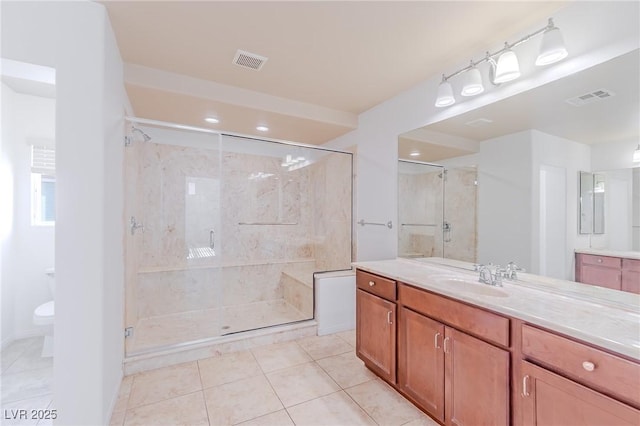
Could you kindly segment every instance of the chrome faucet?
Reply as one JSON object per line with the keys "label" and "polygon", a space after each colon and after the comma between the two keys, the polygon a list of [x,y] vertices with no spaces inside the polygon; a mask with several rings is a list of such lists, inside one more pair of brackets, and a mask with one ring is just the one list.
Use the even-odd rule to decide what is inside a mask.
{"label": "chrome faucet", "polygon": [[479,272],[479,282],[489,285],[494,286],[502,286],[502,278],[504,271],[499,265],[496,265],[495,272],[492,272],[490,266],[484,265],[474,265],[474,269]]}
{"label": "chrome faucet", "polygon": [[505,273],[504,276],[509,279],[513,280],[517,280],[517,271],[524,272],[526,271],[524,269],[519,267],[515,262],[511,261],[507,265],[505,269]]}

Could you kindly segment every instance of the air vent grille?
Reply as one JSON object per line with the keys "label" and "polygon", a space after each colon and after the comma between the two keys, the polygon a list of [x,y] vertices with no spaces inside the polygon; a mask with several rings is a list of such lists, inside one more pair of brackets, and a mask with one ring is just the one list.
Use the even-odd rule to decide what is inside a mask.
{"label": "air vent grille", "polygon": [[242,50],[238,50],[235,55],[233,60],[233,64],[246,68],[258,71],[262,68],[264,64],[269,58],[262,56]]}
{"label": "air vent grille", "polygon": [[615,96],[615,93],[607,89],[600,89],[590,92],[571,98],[564,100],[571,105],[579,107],[614,96]]}

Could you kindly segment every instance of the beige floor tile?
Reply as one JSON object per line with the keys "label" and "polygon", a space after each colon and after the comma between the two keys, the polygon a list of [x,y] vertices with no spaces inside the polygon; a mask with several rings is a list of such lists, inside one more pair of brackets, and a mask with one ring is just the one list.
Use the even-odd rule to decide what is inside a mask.
{"label": "beige floor tile", "polygon": [[293,422],[289,416],[286,410],[281,410],[273,413],[250,420],[246,422],[240,423],[240,425],[245,426],[294,426]]}
{"label": "beige floor tile", "polygon": [[326,335],[324,336],[315,336],[298,340],[297,343],[315,360],[352,351],[355,349],[338,336],[334,335]]}
{"label": "beige floor tile", "polygon": [[133,408],[142,405],[153,403],[178,396],[189,394],[202,389],[198,368],[196,362],[192,362],[148,371],[134,376],[128,403],[127,409]]}
{"label": "beige floor tile", "polygon": [[380,425],[391,426],[401,425],[410,421],[424,417],[423,413],[389,386],[378,378],[345,390],[356,402],[360,406]]}
{"label": "beige floor tile", "polygon": [[229,383],[206,389],[204,391],[210,424],[215,425],[224,425],[235,424],[274,412],[284,408],[264,375],[258,376]]}
{"label": "beige floor tile", "polygon": [[338,391],[340,388],[318,365],[312,362],[280,370],[267,374],[267,377],[283,404],[288,407],[316,398]]}
{"label": "beige floor tile", "polygon": [[348,343],[355,348],[356,344],[356,334],[355,330],[356,329],[352,330],[341,332],[334,334],[342,338]]}
{"label": "beige floor tile", "polygon": [[[53,397],[49,394],[41,397],[32,398],[6,403],[1,404],[0,411],[1,419],[0,423],[3,425],[19,425],[24,426],[33,425],[37,425],[39,420],[31,417],[31,410],[45,410],[51,403]],[[27,410],[23,413],[26,418],[20,418],[20,410]]]}
{"label": "beige floor tile", "polygon": [[155,426],[168,425],[209,426],[206,408],[202,391],[193,393],[136,408],[127,411],[124,421],[124,426]]}
{"label": "beige floor tile", "polygon": [[355,352],[349,352],[343,354],[325,358],[316,361],[343,389],[350,387],[372,380],[376,379],[375,374],[368,370],[360,359],[356,357]]}
{"label": "beige floor tile", "polygon": [[44,369],[32,370],[11,374],[2,374],[2,380],[1,399],[3,403],[13,401],[17,401],[46,395],[52,392],[51,386],[53,375],[53,368],[49,367]]}
{"label": "beige floor tile", "polygon": [[20,357],[7,368],[2,374],[10,374],[53,367],[53,357],[41,357],[42,349],[42,338],[31,343],[23,352]]}
{"label": "beige floor tile", "polygon": [[43,341],[43,337],[32,337],[34,338],[23,339],[17,340],[11,343],[5,348],[0,352],[0,371],[4,372],[8,368],[31,346]]}
{"label": "beige floor tile", "polygon": [[441,426],[436,421],[432,419],[428,416],[423,414],[423,416],[417,419],[416,419],[404,424],[403,426]]}
{"label": "beige floor tile", "polygon": [[260,366],[265,373],[305,363],[312,360],[306,352],[295,342],[282,343],[259,347],[251,350]]}
{"label": "beige floor tile", "polygon": [[296,426],[315,425],[319,426],[332,425],[376,425],[372,418],[347,395],[344,391],[341,391],[294,406],[287,409]]}
{"label": "beige floor tile", "polygon": [[207,388],[263,374],[259,365],[250,351],[243,351],[210,358],[198,361],[203,387]]}

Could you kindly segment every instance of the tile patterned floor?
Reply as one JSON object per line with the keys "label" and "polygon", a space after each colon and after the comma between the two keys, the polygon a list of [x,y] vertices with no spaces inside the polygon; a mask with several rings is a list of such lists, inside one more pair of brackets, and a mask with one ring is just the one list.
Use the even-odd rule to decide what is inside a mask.
{"label": "tile patterned floor", "polygon": [[[434,422],[369,371],[355,355],[355,333],[351,331],[325,336],[304,338],[293,342],[281,343],[144,372],[124,378],[110,425],[128,426],[139,425],[245,425],[268,426],[319,425],[326,426],[379,425],[436,426]],[[45,409],[53,406],[51,392],[52,358],[41,359],[42,338],[34,338],[14,342],[2,351],[1,383],[2,387],[2,411],[14,409]],[[48,425],[46,421],[12,421],[2,418],[1,425]]]}
{"label": "tile patterned floor", "polygon": [[19,412],[16,410],[45,410],[52,406],[53,357],[41,358],[43,340],[42,336],[12,342],[0,354],[1,363],[0,374],[1,401],[0,406],[0,425],[38,425],[42,426],[51,424],[50,420],[27,419],[27,420],[12,419],[4,413]]}
{"label": "tile patterned floor", "polygon": [[434,422],[382,381],[376,378],[355,355],[355,333],[351,331],[325,336],[304,338],[296,341],[271,345],[136,374],[124,378],[110,425],[128,426],[139,425],[266,425],[271,426],[312,425],[334,426],[369,425],[386,425],[435,426]]}

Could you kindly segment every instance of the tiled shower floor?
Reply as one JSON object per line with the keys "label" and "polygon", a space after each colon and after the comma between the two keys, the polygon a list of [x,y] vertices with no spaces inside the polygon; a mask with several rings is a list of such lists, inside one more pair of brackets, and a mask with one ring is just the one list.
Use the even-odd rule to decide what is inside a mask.
{"label": "tiled shower floor", "polygon": [[112,425],[128,426],[137,425],[266,425],[275,426],[310,425],[339,426],[343,425],[436,426],[434,422],[382,381],[376,378],[355,355],[355,333],[351,331],[320,337],[316,336],[285,343],[274,344],[135,374],[124,378],[111,421]]}
{"label": "tiled shower floor", "polygon": [[190,342],[219,336],[231,333],[310,319],[284,300],[275,300],[215,309],[195,311],[140,319],[135,327],[131,343],[127,348],[128,352],[133,354],[186,342]]}

